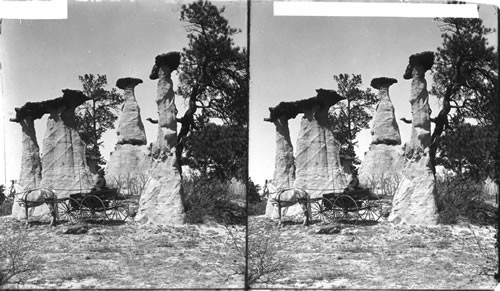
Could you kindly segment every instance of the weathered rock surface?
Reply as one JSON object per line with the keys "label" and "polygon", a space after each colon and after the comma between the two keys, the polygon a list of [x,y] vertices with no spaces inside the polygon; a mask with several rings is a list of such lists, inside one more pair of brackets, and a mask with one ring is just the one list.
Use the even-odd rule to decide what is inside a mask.
{"label": "weathered rock surface", "polygon": [[403,178],[393,200],[393,206],[388,220],[394,223],[401,223],[423,225],[436,225],[438,221],[438,216],[435,198],[436,191],[435,184],[435,178],[430,166],[430,159],[426,154],[417,161],[411,161],[407,162],[403,171]]}
{"label": "weathered rock surface", "polygon": [[173,83],[171,77],[171,72],[177,69],[180,61],[180,53],[176,52],[169,52],[169,53],[158,55],[155,60],[155,64],[150,75],[150,79],[154,80],[158,79],[157,96],[155,100],[158,106],[159,119],[158,120],[159,130],[160,130],[157,144],[160,150],[160,154],[170,154],[173,149],[174,151],[177,140],[177,122],[176,118],[177,110],[175,104],[175,97],[173,89]]}
{"label": "weathered rock surface", "polygon": [[181,192],[181,188],[182,184],[180,172],[178,171],[174,156],[170,156],[165,161],[157,160],[153,162],[150,172],[150,178],[146,184],[144,193],[140,197],[139,210],[134,220],[143,223],[149,223],[157,225],[180,225],[184,223],[185,215]]}
{"label": "weathered rock surface", "polygon": [[297,142],[296,167],[296,179],[294,185],[295,187],[305,189],[312,198],[319,197],[334,190],[342,189],[348,184],[340,162],[338,141],[334,137],[333,133],[328,124],[328,106],[316,107],[307,108],[302,119]]}
{"label": "weathered rock surface", "polygon": [[153,152],[153,160],[150,172],[150,176],[140,200],[139,210],[134,220],[144,223],[150,223],[160,225],[179,225],[184,223],[185,217],[183,202],[181,170],[175,154],[175,149],[177,142],[177,126],[175,102],[174,98],[173,83],[171,79],[171,72],[177,69],[180,59],[180,53],[176,52],[171,52],[166,54],[158,55],[155,60],[155,64],[150,75],[150,80],[158,79],[157,96],[155,100],[158,106],[159,117],[158,120],[159,132],[158,139],[156,143],[159,152]]}
{"label": "weathered rock surface", "polygon": [[141,79],[129,78],[122,78],[117,81],[116,86],[119,88],[124,90],[124,98],[125,100],[121,108],[121,113],[119,118],[117,131],[118,139],[118,144],[124,144],[143,145],[147,144],[144,126],[141,118],[140,109],[134,94],[134,87],[143,82]]}
{"label": "weathered rock surface", "polygon": [[431,135],[430,108],[428,102],[428,98],[427,83],[425,79],[425,72],[431,68],[433,64],[434,56],[433,52],[424,52],[411,56],[407,67],[404,76],[405,79],[412,79],[410,100],[412,113],[412,132],[410,141],[405,146],[405,155],[410,158],[415,154],[419,155],[423,153],[425,148],[429,147],[431,140]]}
{"label": "weathered rock surface", "polygon": [[389,220],[395,223],[403,223],[425,225],[436,225],[438,220],[436,201],[435,177],[429,154],[429,148],[431,139],[430,130],[430,116],[425,76],[425,72],[432,67],[434,56],[432,52],[424,52],[410,56],[410,63],[405,71],[404,78],[408,79],[412,78],[410,102],[412,107],[412,134],[411,139],[405,146],[405,151],[406,163],[403,172],[403,179],[394,197],[393,204]]}
{"label": "weathered rock surface", "polygon": [[400,181],[402,173],[401,173],[405,163],[404,156],[404,152],[401,146],[381,144],[371,144],[368,151],[367,151],[359,169],[359,182],[362,187],[370,188],[377,193],[381,193],[382,189],[380,189],[383,183],[397,183]]}
{"label": "weathered rock surface", "polygon": [[112,152],[106,167],[106,181],[110,184],[120,184],[117,182],[121,182],[134,180],[137,182],[147,180],[152,161],[150,151],[147,145],[140,146],[128,144],[122,144],[124,145],[117,144],[114,151]]}
{"label": "weathered rock surface", "polygon": [[398,82],[394,79],[388,78],[376,78],[371,81],[371,86],[379,90],[378,97],[380,101],[377,107],[371,132],[372,136],[372,144],[380,144],[397,145],[401,144],[401,139],[399,129],[394,112],[394,107],[389,96],[389,88],[391,84]]}
{"label": "weathered rock surface", "polygon": [[75,117],[74,111],[76,107],[86,101],[88,98],[79,91],[67,90],[63,90],[64,94],[60,99],[60,102],[55,102],[46,108],[50,113],[47,123],[47,127],[44,139],[43,146],[44,152],[42,158],[42,180],[39,187],[53,189],[59,198],[69,197],[69,194],[85,191],[91,188],[92,182],[92,175],[86,164],[85,151],[85,146],[76,128]]}

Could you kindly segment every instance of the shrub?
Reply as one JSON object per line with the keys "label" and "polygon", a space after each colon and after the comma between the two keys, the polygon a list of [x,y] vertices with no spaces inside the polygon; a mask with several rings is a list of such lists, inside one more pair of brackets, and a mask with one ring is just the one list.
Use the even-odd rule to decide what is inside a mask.
{"label": "shrub", "polygon": [[9,282],[15,277],[17,283],[21,283],[33,273],[38,271],[41,265],[40,258],[29,253],[33,249],[33,245],[28,242],[26,230],[17,229],[14,235],[5,235],[0,236],[0,286]]}
{"label": "shrub", "polygon": [[4,216],[11,215],[12,213],[12,209],[14,201],[13,199],[6,199],[0,206],[0,216]]}
{"label": "shrub", "polygon": [[495,224],[497,215],[494,206],[486,203],[486,198],[482,190],[482,184],[468,177],[462,176],[439,177],[436,184],[437,192],[437,205],[439,216],[439,222],[443,224],[455,224],[462,221],[480,225]]}
{"label": "shrub", "polygon": [[205,176],[192,176],[191,179],[183,179],[183,189],[185,196],[184,202],[186,214],[186,222],[194,224],[204,223],[209,218],[213,218],[216,222],[226,224],[245,224],[246,218],[245,209],[231,202],[231,195],[229,183],[220,180],[216,178],[209,178]]}

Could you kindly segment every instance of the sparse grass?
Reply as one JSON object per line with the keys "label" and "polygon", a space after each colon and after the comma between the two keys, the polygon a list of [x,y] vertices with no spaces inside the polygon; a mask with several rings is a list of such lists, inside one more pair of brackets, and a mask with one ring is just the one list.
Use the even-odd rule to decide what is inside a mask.
{"label": "sparse grass", "polygon": [[32,275],[40,270],[42,261],[40,257],[31,253],[35,245],[27,238],[27,232],[18,228],[14,235],[4,235],[0,236],[0,286],[12,281],[19,283],[23,282]]}
{"label": "sparse grass", "polygon": [[98,270],[98,268],[93,268],[89,269],[73,269],[65,270],[62,274],[60,278],[62,280],[66,281],[75,280],[79,281],[88,278],[93,278],[98,279],[102,278],[106,275],[104,274],[103,274],[102,270]]}

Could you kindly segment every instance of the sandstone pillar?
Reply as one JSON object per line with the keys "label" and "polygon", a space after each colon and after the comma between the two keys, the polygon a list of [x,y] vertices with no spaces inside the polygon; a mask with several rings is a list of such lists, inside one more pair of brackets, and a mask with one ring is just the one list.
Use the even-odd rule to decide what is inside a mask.
{"label": "sandstone pillar", "polygon": [[86,160],[85,145],[80,136],[76,127],[75,116],[75,108],[89,99],[80,91],[69,90],[65,89],[62,97],[47,101],[44,106],[49,114],[43,145],[44,152],[42,158],[42,180],[39,187],[53,189],[59,198],[67,197],[71,194],[89,191],[92,186],[92,175],[87,165]]}
{"label": "sandstone pillar", "polygon": [[159,134],[157,142],[158,149],[158,153],[153,153],[153,160],[151,168],[149,172],[150,176],[140,200],[139,211],[136,217],[136,221],[143,223],[150,223],[160,225],[179,225],[184,223],[185,216],[182,193],[182,181],[180,172],[179,161],[176,160],[175,149],[177,141],[177,124],[173,85],[171,78],[171,72],[177,69],[180,61],[180,53],[176,52],[171,52],[166,54],[158,55],[155,60],[155,64],[149,79],[153,80],[158,79],[158,84],[156,102],[158,106],[159,119],[158,117]]}
{"label": "sandstone pillar", "polygon": [[[371,131],[372,137],[372,141],[368,153],[367,151],[359,169],[359,179],[361,186],[369,188],[376,194],[394,195],[394,193],[387,193],[386,191],[397,186],[400,180],[401,171],[403,166],[403,154],[401,146],[401,140],[399,128],[395,117],[394,108],[389,95],[389,88],[392,84],[397,83],[396,79],[382,77],[371,80],[371,86],[378,90],[378,97],[380,101],[377,107]],[[385,189],[382,189],[383,185]]]}
{"label": "sandstone pillar", "polygon": [[[148,148],[144,127],[140,113],[140,109],[134,93],[134,88],[143,82],[141,79],[133,78],[122,78],[116,81],[116,86],[124,91],[124,103],[121,108],[121,112],[118,123],[118,128],[117,133],[118,139],[114,149],[106,166],[106,179],[109,185],[119,185],[126,186],[130,184],[136,184],[142,186],[145,181],[148,177],[148,173],[151,165],[150,152]],[[130,189],[121,189],[124,192]]]}
{"label": "sandstone pillar", "polygon": [[[335,139],[328,123],[328,109],[344,98],[332,90],[317,89],[317,96],[293,102],[281,102],[275,107],[270,108],[270,117],[264,120],[275,123],[276,130],[276,152],[274,182],[276,186],[282,189],[297,187],[305,189],[312,197],[316,197],[322,193],[328,193],[317,189],[327,189],[330,193],[333,186],[343,187],[346,182],[340,163],[338,143]],[[288,120],[296,117],[300,113],[304,113],[297,143],[297,153],[295,159],[293,155],[293,149],[290,139],[288,124]],[[274,216],[273,208],[268,204],[265,215]],[[288,212],[294,215],[295,209]]]}
{"label": "sandstone pillar", "polygon": [[428,101],[428,95],[425,78],[425,72],[432,67],[434,56],[432,52],[424,52],[410,56],[410,62],[404,75],[405,79],[412,79],[410,101],[412,108],[412,134],[411,139],[405,146],[406,163],[402,172],[403,179],[393,199],[393,207],[388,220],[397,223],[402,223],[424,225],[436,225],[438,218],[435,197],[435,178],[429,154],[429,148],[431,139],[430,130],[430,115]]}
{"label": "sandstone pillar", "polygon": [[[42,116],[36,116],[36,113],[31,112],[26,116],[20,115],[20,109],[16,107],[16,118],[10,120],[13,122],[17,122],[21,125],[22,131],[22,142],[21,171],[19,183],[24,189],[32,189],[37,188],[41,180],[41,165],[39,145],[38,145],[34,123],[34,119]],[[12,217],[20,219],[25,216],[24,209],[20,207],[18,203],[14,203],[12,209]]]}

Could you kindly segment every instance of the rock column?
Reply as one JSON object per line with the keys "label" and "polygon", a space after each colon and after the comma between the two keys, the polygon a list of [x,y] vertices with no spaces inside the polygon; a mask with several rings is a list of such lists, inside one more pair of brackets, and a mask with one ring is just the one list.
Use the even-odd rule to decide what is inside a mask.
{"label": "rock column", "polygon": [[[143,82],[141,79],[133,78],[122,78],[116,81],[116,86],[124,91],[124,102],[121,108],[121,112],[119,120],[117,133],[118,139],[114,150],[111,154],[110,158],[106,168],[106,179],[109,184],[126,186],[132,183],[140,184],[142,186],[148,177],[148,172],[151,165],[150,153],[147,144],[146,136],[139,108],[134,92],[134,88]],[[122,191],[127,191],[127,189],[122,189]]]}
{"label": "rock column", "polygon": [[378,90],[378,97],[380,101],[377,107],[371,132],[372,136],[372,141],[368,152],[366,153],[359,170],[359,178],[361,186],[371,188],[376,194],[395,194],[393,193],[385,193],[381,187],[384,185],[388,186],[388,183],[392,183],[391,187],[386,187],[386,189],[391,189],[399,183],[401,172],[403,165],[403,155],[399,128],[395,117],[394,108],[389,95],[389,88],[392,84],[397,83],[397,80],[391,78],[382,77],[371,80],[371,86]]}
{"label": "rock column", "polygon": [[310,102],[302,104],[303,115],[297,140],[296,167],[296,178],[294,183],[294,187],[305,189],[312,198],[320,197],[326,193],[330,193],[334,190],[343,189],[347,183],[345,175],[340,162],[338,141],[335,138],[328,120],[328,112],[329,108],[344,98],[332,90],[330,92],[326,91],[318,91],[317,102]]}
{"label": "rock column", "polygon": [[406,158],[402,181],[393,199],[393,207],[388,220],[397,223],[402,223],[424,225],[433,225],[437,224],[438,218],[435,197],[436,190],[435,185],[435,178],[429,155],[429,149],[431,137],[430,132],[430,115],[428,101],[428,95],[425,78],[425,72],[432,67],[434,56],[432,52],[424,52],[410,56],[409,64],[404,75],[404,79],[412,79],[410,101],[412,108],[412,133],[411,140],[405,146],[405,154]]}
{"label": "rock column", "polygon": [[[16,118],[10,120],[20,124],[22,129],[22,144],[21,171],[20,178],[18,183],[25,189],[33,189],[38,187],[41,181],[41,165],[39,145],[38,145],[34,123],[34,118],[39,118],[42,116],[34,112],[25,112],[20,108],[16,108]],[[24,208],[21,208],[18,203],[14,203],[12,209],[12,217],[20,219],[25,216]]]}
{"label": "rock column", "polygon": [[158,106],[159,120],[158,118],[159,134],[157,142],[158,152],[153,153],[153,160],[150,172],[150,176],[140,200],[139,211],[136,217],[136,221],[143,223],[150,223],[158,225],[179,225],[184,223],[185,216],[182,193],[182,180],[179,165],[179,161],[176,160],[175,149],[177,141],[177,127],[175,102],[174,97],[173,84],[171,78],[171,72],[177,69],[180,61],[180,53],[176,52],[171,52],[166,54],[158,55],[155,60],[155,64],[149,79],[153,80],[158,79],[158,85],[156,102]]}
{"label": "rock column", "polygon": [[75,114],[75,108],[89,99],[80,91],[70,90],[66,89],[63,96],[54,100],[46,101],[45,106],[50,115],[47,122],[47,127],[43,144],[44,152],[42,158],[42,180],[40,186],[45,188],[54,189],[59,198],[69,197],[70,193],[77,193],[89,191],[92,186],[92,176],[86,162],[85,145],[80,136],[76,127]]}

